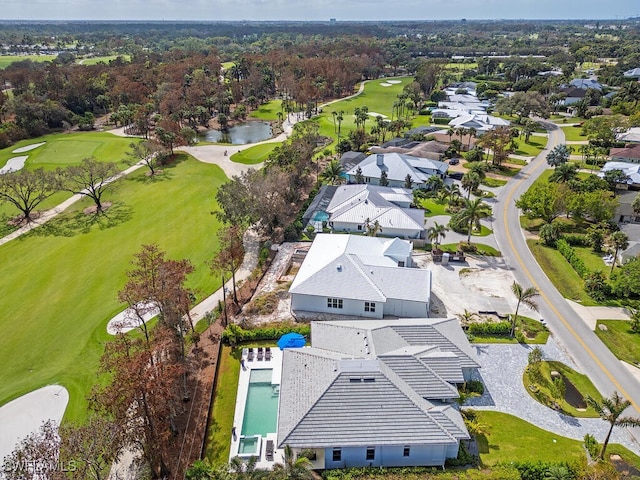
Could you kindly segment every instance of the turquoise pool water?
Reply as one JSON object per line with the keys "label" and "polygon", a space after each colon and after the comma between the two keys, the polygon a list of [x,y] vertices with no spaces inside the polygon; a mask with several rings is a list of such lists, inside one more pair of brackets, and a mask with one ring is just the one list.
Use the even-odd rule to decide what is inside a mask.
{"label": "turquoise pool water", "polygon": [[251,369],[248,391],[243,420],[241,435],[247,436],[258,435],[266,436],[267,433],[276,433],[279,392],[279,386],[271,383],[273,369]]}

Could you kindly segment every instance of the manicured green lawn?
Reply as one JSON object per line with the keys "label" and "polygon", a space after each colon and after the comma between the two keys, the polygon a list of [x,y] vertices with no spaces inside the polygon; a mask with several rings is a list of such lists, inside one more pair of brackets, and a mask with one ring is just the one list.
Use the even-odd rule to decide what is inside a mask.
{"label": "manicured green lawn", "polygon": [[600,270],[606,273],[611,269],[607,266],[601,258],[604,253],[600,254],[595,254],[590,247],[582,247],[574,246],[573,248],[579,258],[581,258],[587,268],[591,271],[595,271]]}
{"label": "manicured green lawn", "polygon": [[[21,141],[10,147],[0,150],[0,166],[4,166],[9,159],[18,156],[28,156],[24,169],[31,169],[43,168],[47,170],[54,170],[59,167],[63,168],[72,164],[78,164],[84,159],[92,156],[101,161],[115,162],[120,170],[124,170],[134,163],[133,158],[126,154],[130,149],[130,143],[140,141],[134,138],[125,138],[102,132],[79,132],[77,133],[69,133],[53,134]],[[6,225],[6,218],[10,218],[19,214],[19,210],[7,203],[0,203],[0,235],[4,235],[14,229]],[[54,207],[71,196],[69,192],[60,192],[50,197],[38,206],[37,210],[44,210]],[[15,149],[43,142],[46,144],[27,152],[21,153],[12,153]]]}
{"label": "manicured green lawn", "polygon": [[4,69],[9,65],[15,62],[26,60],[30,60],[34,62],[40,62],[51,61],[55,59],[57,55],[0,55],[0,69]]}
{"label": "manicured green lawn", "polygon": [[[540,379],[531,378],[529,366],[523,374],[523,382],[525,389],[533,398],[546,405],[549,401],[557,401],[563,413],[576,417],[589,418],[598,418],[599,416],[593,407],[587,405],[586,409],[578,410],[562,398],[559,399],[554,397],[551,391],[553,386],[553,380],[551,376],[551,371],[556,371],[571,382],[581,394],[586,404],[586,397],[590,397],[598,399],[602,396],[587,376],[579,373],[563,363],[555,361],[544,361],[540,363]],[[535,393],[530,387],[535,384]]]}
{"label": "manicured green lawn", "polygon": [[524,139],[518,141],[518,149],[514,153],[518,155],[529,156],[536,156],[543,150],[546,145],[546,138],[531,136],[529,143],[525,143]]}
{"label": "manicured green lawn", "polygon": [[253,165],[258,164],[266,160],[268,156],[280,143],[278,142],[272,142],[274,143],[269,143],[252,146],[232,155],[230,158],[233,162],[244,164]]}
{"label": "manicured green lawn", "polygon": [[232,348],[228,346],[223,346],[217,371],[216,385],[211,408],[210,420],[207,431],[206,448],[204,456],[212,464],[225,464],[229,460],[231,433],[233,425],[240,367],[241,348]]}
{"label": "manicured green lawn", "polygon": [[219,287],[219,280],[211,274],[208,264],[217,248],[216,232],[219,227],[217,217],[209,212],[217,210],[214,190],[227,179],[219,167],[202,163],[180,154],[178,164],[164,168],[164,174],[150,179],[143,169],[121,180],[115,192],[107,194],[105,200],[114,202],[107,215],[96,222],[81,211],[91,204],[87,201],[77,202],[71,211],[34,230],[28,235],[0,247],[0,275],[6,287],[0,300],[0,365],[0,405],[18,396],[50,383],[60,383],[69,390],[71,396],[66,418],[79,420],[86,414],[85,397],[96,380],[95,373],[107,336],[106,325],[110,318],[124,308],[115,297],[126,281],[125,274],[134,255],[144,243],[157,243],[173,259],[189,258],[196,269],[187,282],[200,300]]}
{"label": "manicured green lawn", "polygon": [[527,243],[537,262],[555,286],[564,297],[575,301],[587,306],[599,305],[592,298],[588,296],[583,287],[583,281],[575,271],[559,252],[555,249],[544,246],[540,241],[529,239]]}
{"label": "manicured green lawn", "polygon": [[[560,125],[565,135],[565,141],[586,141],[589,139],[585,136],[581,135],[582,129],[581,127],[573,126],[564,126]],[[576,148],[575,153],[578,153],[578,150]]]}
{"label": "manicured green lawn", "polygon": [[[283,111],[281,110],[282,100],[272,100],[267,103],[259,106],[257,110],[252,111],[249,116],[255,118],[272,121],[278,120],[277,113]],[[286,113],[285,113],[283,118],[286,117]]]}
{"label": "manicured green lawn", "polygon": [[[477,247],[477,255],[494,256],[498,257],[501,256],[501,252],[493,247],[491,246],[478,243],[472,241],[472,244]],[[449,244],[442,244],[438,247],[445,252],[455,253],[458,249],[458,243],[453,243]],[[432,250],[429,246],[428,251]]]}
{"label": "manicured green lawn", "polygon": [[[489,411],[477,411],[476,413],[479,423],[487,426],[487,433],[478,438],[481,463],[485,466],[493,466],[503,462],[508,463],[513,461],[552,462],[564,461],[568,463],[584,461],[584,449],[581,440],[573,440],[541,429],[512,415]],[[617,444],[608,446],[607,453],[617,453],[625,460],[637,468],[640,464],[640,458],[625,448]],[[603,438],[596,438],[601,443]]]}
{"label": "manicured green lawn", "polygon": [[94,65],[102,62],[107,64],[111,61],[116,59],[121,56],[125,61],[130,61],[130,55],[123,54],[125,55],[119,55],[99,56],[88,58],[80,59],[75,63],[80,63],[80,62],[84,65]]}
{"label": "manicured green lawn", "polygon": [[[101,161],[108,161],[117,163],[122,170],[134,163],[132,158],[126,154],[130,149],[130,144],[139,140],[132,138],[119,137],[107,132],[78,132],[53,134],[21,141],[10,147],[0,150],[0,166],[4,166],[10,158],[18,156],[29,155],[24,167],[33,169],[42,167],[48,170],[53,170],[58,167],[65,167],[71,164],[78,164],[83,159],[92,156]],[[43,142],[47,142],[43,145],[25,153],[13,153],[15,149]]]}
{"label": "manicured green lawn", "polygon": [[481,182],[481,184],[491,188],[500,187],[506,185],[507,181],[508,180],[496,179],[498,178],[485,177]]}
{"label": "manicured green lawn", "polygon": [[[618,320],[598,320],[595,331],[596,334],[600,339],[611,351],[617,358],[637,366],[640,362],[640,334],[634,333],[631,329],[631,322]],[[606,330],[601,330],[600,325],[606,326]]]}
{"label": "manicured green lawn", "polygon": [[435,199],[430,198],[420,200],[419,207],[420,208],[424,209],[426,213],[425,216],[429,217],[441,215],[449,215],[449,212],[445,211],[448,206],[447,202],[441,202]]}

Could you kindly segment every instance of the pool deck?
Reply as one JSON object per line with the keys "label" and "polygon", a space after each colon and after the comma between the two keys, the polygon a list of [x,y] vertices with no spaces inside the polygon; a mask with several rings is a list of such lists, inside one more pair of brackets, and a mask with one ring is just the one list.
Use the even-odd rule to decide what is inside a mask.
{"label": "pool deck", "polygon": [[[256,355],[257,348],[254,348],[254,357],[252,361],[248,361],[246,353],[243,353],[244,366],[240,371],[233,424],[236,430],[236,435],[232,438],[229,461],[237,455],[241,435],[245,409],[249,385],[250,374],[252,369],[272,369],[272,384],[276,385],[280,385],[281,380],[283,352],[277,347],[271,347],[271,360],[257,360]],[[258,468],[271,469],[275,463],[282,463],[284,460],[284,453],[283,449],[274,449],[274,457],[273,461],[266,460],[265,450],[267,440],[272,440],[275,447],[277,444],[277,432],[269,432],[266,437],[261,438],[260,449],[256,466]]]}

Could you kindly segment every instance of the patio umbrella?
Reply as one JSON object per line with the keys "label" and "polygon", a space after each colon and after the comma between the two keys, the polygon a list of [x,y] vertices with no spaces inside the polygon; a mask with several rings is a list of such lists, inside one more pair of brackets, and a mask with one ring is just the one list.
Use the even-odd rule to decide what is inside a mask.
{"label": "patio umbrella", "polygon": [[303,347],[306,343],[304,336],[298,333],[291,332],[283,335],[277,342],[279,349],[292,348],[299,348]]}

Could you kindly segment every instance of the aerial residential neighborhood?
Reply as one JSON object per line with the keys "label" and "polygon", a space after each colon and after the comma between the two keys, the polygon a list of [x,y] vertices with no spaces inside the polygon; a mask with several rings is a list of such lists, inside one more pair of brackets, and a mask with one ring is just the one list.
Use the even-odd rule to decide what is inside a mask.
{"label": "aerial residential neighborhood", "polygon": [[76,1],[75,8],[8,4],[0,33],[0,275],[4,282],[0,319],[0,480],[49,479],[286,479],[597,480],[640,478],[640,20],[625,0],[582,6],[579,14],[556,5],[566,20],[540,19],[514,1],[477,6],[463,0],[465,17],[451,20],[451,10],[424,4],[426,20],[407,20],[370,2],[356,11],[350,2],[327,2],[321,17],[314,5],[252,3],[183,6],[174,1],[104,5],[100,13],[85,0]]}

